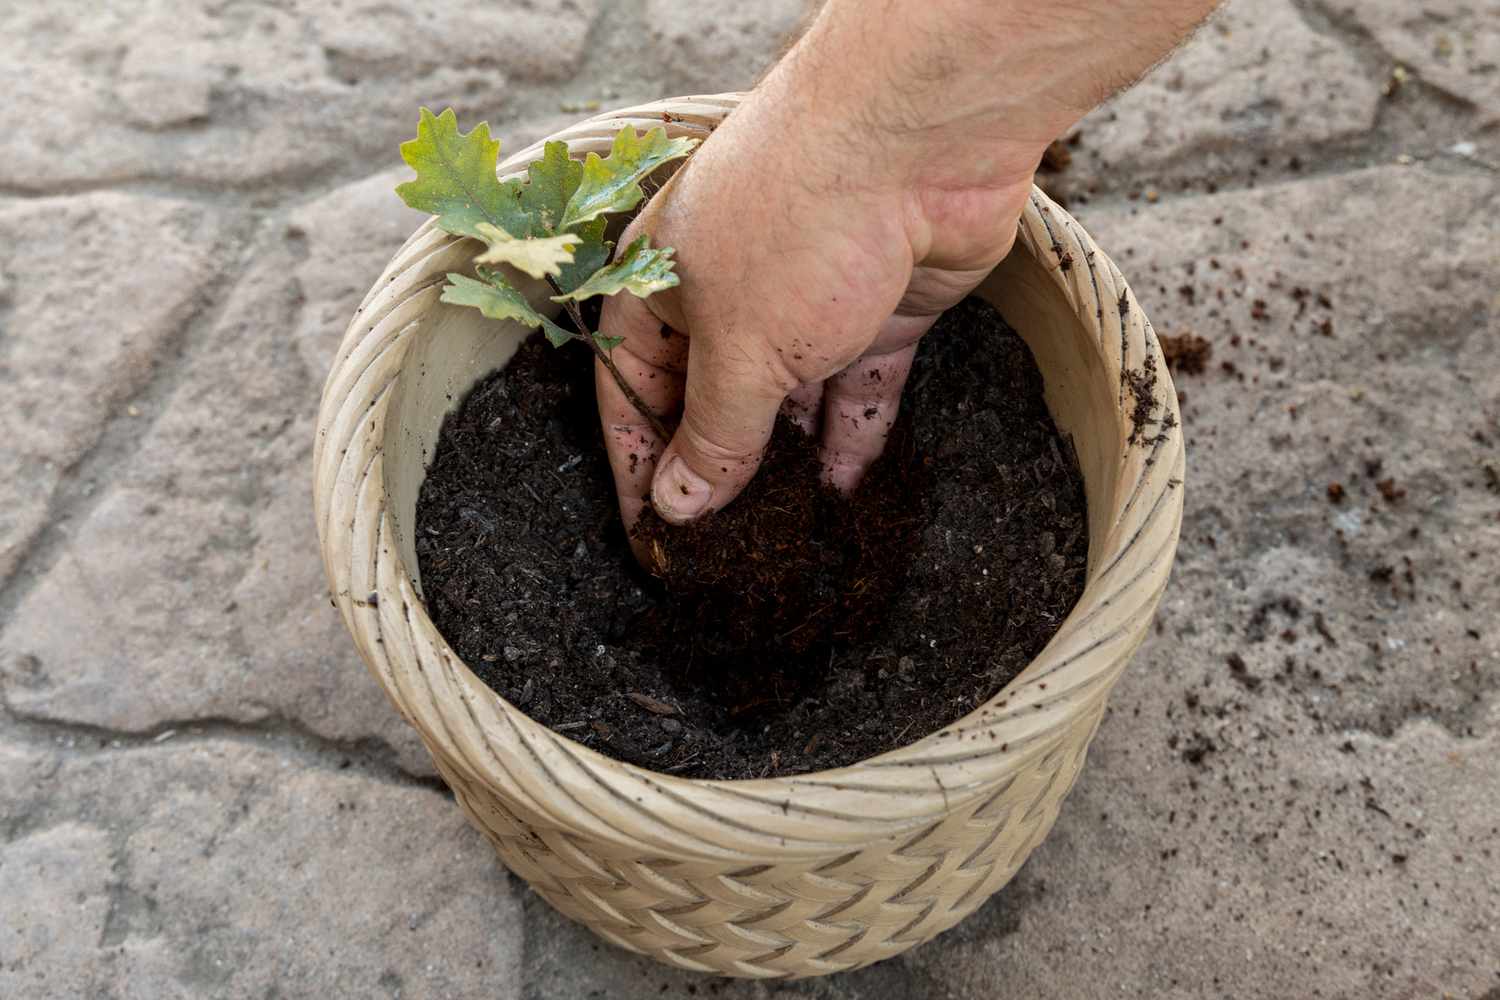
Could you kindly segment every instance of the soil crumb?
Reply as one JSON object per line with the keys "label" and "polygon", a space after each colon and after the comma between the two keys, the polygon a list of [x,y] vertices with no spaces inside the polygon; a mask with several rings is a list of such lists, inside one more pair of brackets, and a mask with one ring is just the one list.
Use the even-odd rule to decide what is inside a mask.
{"label": "soil crumb", "polygon": [[1205,371],[1212,356],[1212,344],[1206,339],[1190,332],[1177,335],[1160,335],[1158,339],[1167,365],[1168,371],[1173,374],[1185,374],[1198,375]]}
{"label": "soil crumb", "polygon": [[[1034,182],[1060,206],[1067,208],[1072,194],[1071,186],[1064,175],[1073,162],[1072,148],[1081,142],[1081,132],[1075,132],[1069,138],[1052,141],[1044,151]],[[1081,196],[1077,199],[1081,202],[1087,200]]]}

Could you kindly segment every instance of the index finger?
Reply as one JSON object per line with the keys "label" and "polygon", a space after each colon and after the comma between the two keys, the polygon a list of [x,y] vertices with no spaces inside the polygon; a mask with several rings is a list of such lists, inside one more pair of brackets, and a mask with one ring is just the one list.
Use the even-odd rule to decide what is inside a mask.
{"label": "index finger", "polygon": [[[611,352],[611,360],[627,384],[659,418],[675,413],[682,403],[685,381],[683,369],[687,352],[686,337],[671,330],[653,313],[645,301],[627,292],[606,299],[601,312],[600,333],[625,340]],[[595,358],[595,380],[597,404],[622,518],[628,534],[648,503],[655,466],[666,445],[625,393],[603,362]]]}

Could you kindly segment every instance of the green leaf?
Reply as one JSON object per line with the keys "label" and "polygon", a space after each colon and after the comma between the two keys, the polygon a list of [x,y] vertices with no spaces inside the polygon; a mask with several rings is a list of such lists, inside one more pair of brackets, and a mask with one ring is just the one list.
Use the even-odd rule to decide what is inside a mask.
{"label": "green leaf", "polygon": [[478,238],[478,224],[489,223],[511,233],[528,234],[530,221],[521,208],[519,198],[521,186],[515,179],[502,184],[496,177],[499,143],[491,139],[487,123],[481,123],[468,133],[459,133],[455,112],[450,108],[435,117],[428,108],[421,108],[417,137],[400,145],[402,157],[417,173],[417,179],[400,184],[395,190],[409,207],[438,216],[438,224],[449,233]]}
{"label": "green leaf", "polygon": [[515,321],[534,328],[540,327],[553,346],[560,346],[576,336],[535,311],[523,295],[509,284],[501,275],[487,269],[479,269],[480,280],[456,273],[448,273],[449,284],[443,290],[440,301],[477,308],[490,319]]}
{"label": "green leaf", "polygon": [[642,298],[678,284],[679,280],[674,271],[675,262],[671,258],[672,248],[653,249],[649,245],[649,237],[643,235],[629,245],[617,261],[600,269],[575,289],[565,294],[552,297],[554,302],[579,301],[598,295],[613,295],[623,290]]}
{"label": "green leaf", "polygon": [[593,336],[594,340],[606,354],[612,351],[616,347],[623,343],[625,338],[620,336],[607,336],[596,332]]}
{"label": "green leaf", "polygon": [[560,141],[546,142],[543,158],[528,165],[528,182],[522,190],[520,198],[522,209],[531,217],[533,224],[532,233],[553,233],[559,230],[566,205],[578,187],[584,171],[583,163],[570,158],[567,144]]}
{"label": "green leaf", "polygon": [[497,226],[482,222],[477,225],[479,236],[488,243],[489,249],[474,259],[477,264],[509,264],[536,278],[561,275],[561,264],[573,262],[575,246],[583,241],[580,236],[573,234],[547,237],[517,238]]}
{"label": "green leaf", "polygon": [[698,141],[686,138],[668,139],[664,128],[658,127],[640,137],[631,126],[626,126],[616,134],[609,157],[603,160],[595,153],[589,153],[584,163],[579,184],[568,200],[561,221],[561,228],[569,231],[608,212],[625,212],[635,208],[645,196],[638,182],[662,164],[687,156]]}
{"label": "green leaf", "polygon": [[572,292],[608,263],[613,244],[604,239],[607,223],[605,218],[601,217],[579,226],[575,233],[583,241],[574,248],[572,263],[561,265],[561,272],[554,281],[562,293]]}
{"label": "green leaf", "polygon": [[544,319],[542,328],[546,338],[553,347],[559,347],[576,338],[577,335],[560,327]]}

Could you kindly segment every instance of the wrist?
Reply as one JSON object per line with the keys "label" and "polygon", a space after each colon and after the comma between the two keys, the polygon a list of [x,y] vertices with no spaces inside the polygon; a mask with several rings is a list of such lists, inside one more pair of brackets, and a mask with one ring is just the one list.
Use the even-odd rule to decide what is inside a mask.
{"label": "wrist", "polygon": [[1182,40],[1216,5],[1218,0],[1084,0],[1066,5],[1029,0],[894,0],[878,5],[866,0],[827,0],[805,35],[767,79],[780,78],[784,94],[801,102],[828,133],[881,156],[880,169],[916,184],[946,189],[1013,186],[1030,177],[1047,145],[1114,92],[1130,83]]}

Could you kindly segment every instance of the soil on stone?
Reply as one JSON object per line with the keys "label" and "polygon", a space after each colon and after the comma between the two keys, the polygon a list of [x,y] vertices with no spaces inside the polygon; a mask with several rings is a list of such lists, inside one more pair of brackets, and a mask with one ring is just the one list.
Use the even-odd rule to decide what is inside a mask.
{"label": "soil on stone", "polygon": [[[1082,132],[1075,132],[1066,139],[1053,140],[1045,149],[1034,182],[1061,207],[1067,208],[1072,196],[1072,186],[1065,175],[1073,161],[1073,148],[1079,145],[1082,140]],[[1082,202],[1087,200],[1085,196],[1079,195],[1078,200]]]}
{"label": "soil on stone", "polygon": [[1173,374],[1203,374],[1212,356],[1212,344],[1204,338],[1190,332],[1177,335],[1160,335],[1158,339],[1169,371]]}
{"label": "soil on stone", "polygon": [[542,723],[610,756],[668,773],[701,778],[754,778],[838,767],[906,745],[957,720],[999,691],[1046,643],[1081,594],[1086,558],[1085,501],[1076,461],[1045,410],[1040,376],[1024,344],[989,306],[970,299],[945,315],[920,349],[887,450],[853,497],[818,486],[816,445],[781,420],[761,472],[737,502],[690,530],[646,522],[640,531],[666,554],[669,588],[635,564],[620,523],[593,402],[591,355],[529,339],[509,366],[480,383],[445,424],[417,506],[417,551],[425,600],[436,624],[466,663],[493,689]]}

